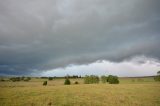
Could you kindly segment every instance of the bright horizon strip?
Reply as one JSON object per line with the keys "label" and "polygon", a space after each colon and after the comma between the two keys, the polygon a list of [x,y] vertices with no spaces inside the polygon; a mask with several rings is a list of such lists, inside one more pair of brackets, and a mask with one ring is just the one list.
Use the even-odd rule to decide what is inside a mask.
{"label": "bright horizon strip", "polygon": [[[150,76],[155,75],[158,73],[156,72],[160,70],[160,62],[157,60],[153,58],[143,57],[145,56],[141,56],[139,57],[135,57],[129,60],[125,60],[121,62],[114,62],[105,60],[99,61],[94,62],[86,65],[85,64],[81,65],[77,65],[71,64],[73,65],[68,65],[67,67],[63,68],[59,68],[48,70],[46,70],[39,74],[39,76],[57,76],[57,77],[69,75],[79,75],[83,76],[88,75],[111,75],[116,75],[120,77],[128,77],[145,76]],[[36,76],[36,73],[32,73],[33,76]]]}

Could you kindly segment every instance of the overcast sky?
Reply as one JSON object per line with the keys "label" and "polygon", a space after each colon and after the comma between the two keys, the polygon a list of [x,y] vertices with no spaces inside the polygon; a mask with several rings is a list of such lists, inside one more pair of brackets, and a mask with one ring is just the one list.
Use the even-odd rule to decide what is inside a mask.
{"label": "overcast sky", "polygon": [[1,0],[0,3],[0,75],[27,75],[40,76],[62,76],[68,74],[79,74],[77,75],[93,74],[99,75],[106,74],[114,74],[120,76],[132,76],[155,75],[158,70],[160,70],[160,0]]}

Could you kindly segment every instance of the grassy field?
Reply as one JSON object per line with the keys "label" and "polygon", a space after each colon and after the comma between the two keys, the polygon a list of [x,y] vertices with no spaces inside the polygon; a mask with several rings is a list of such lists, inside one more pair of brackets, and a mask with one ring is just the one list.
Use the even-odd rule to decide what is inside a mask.
{"label": "grassy field", "polygon": [[[101,84],[83,84],[83,79],[71,79],[72,85],[63,85],[64,81],[64,79],[57,79],[50,81],[48,81],[48,85],[46,86],[42,86],[42,84],[45,79],[40,79],[32,78],[32,80],[28,82],[21,81],[19,82],[11,82],[7,81],[3,82],[0,82],[0,106],[160,106],[160,83],[154,81],[152,77],[148,77],[150,78],[120,78],[120,84],[116,85],[106,84],[99,83]],[[73,84],[77,80],[80,84],[77,85]]]}

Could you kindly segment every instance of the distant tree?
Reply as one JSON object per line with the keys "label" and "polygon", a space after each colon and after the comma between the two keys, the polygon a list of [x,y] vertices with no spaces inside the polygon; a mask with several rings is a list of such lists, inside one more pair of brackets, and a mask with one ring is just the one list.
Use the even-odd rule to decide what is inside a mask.
{"label": "distant tree", "polygon": [[49,77],[48,80],[53,80],[53,77]]}
{"label": "distant tree", "polygon": [[47,81],[44,81],[43,84],[43,86],[46,86],[47,85]]}
{"label": "distant tree", "polygon": [[28,80],[31,80],[31,77],[27,77]]}
{"label": "distant tree", "polygon": [[110,84],[119,84],[119,81],[117,76],[109,75],[107,80],[109,83]]}
{"label": "distant tree", "polygon": [[31,79],[31,77],[27,77],[22,80],[26,81],[30,81]]}
{"label": "distant tree", "polygon": [[41,77],[41,79],[48,79],[48,77]]}
{"label": "distant tree", "polygon": [[89,75],[91,76],[86,75],[84,78],[84,83],[87,84],[99,83],[99,77],[94,75]]}
{"label": "distant tree", "polygon": [[21,78],[19,77],[13,77],[9,79],[14,82],[17,81],[21,81]]}
{"label": "distant tree", "polygon": [[78,78],[78,75],[73,75],[72,78]]}
{"label": "distant tree", "polygon": [[70,85],[71,83],[69,79],[70,78],[66,78],[64,82],[64,85]]}
{"label": "distant tree", "polygon": [[103,75],[102,77],[101,75],[101,79],[102,83],[106,83],[107,81],[107,76]]}

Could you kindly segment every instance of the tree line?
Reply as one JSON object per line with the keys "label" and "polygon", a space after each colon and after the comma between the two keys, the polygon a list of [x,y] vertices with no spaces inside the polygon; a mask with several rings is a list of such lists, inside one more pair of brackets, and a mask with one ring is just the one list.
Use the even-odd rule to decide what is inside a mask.
{"label": "tree line", "polygon": [[24,77],[12,77],[8,80],[10,80],[14,82],[19,81],[27,81],[31,80],[31,77],[26,77],[22,76]]}

